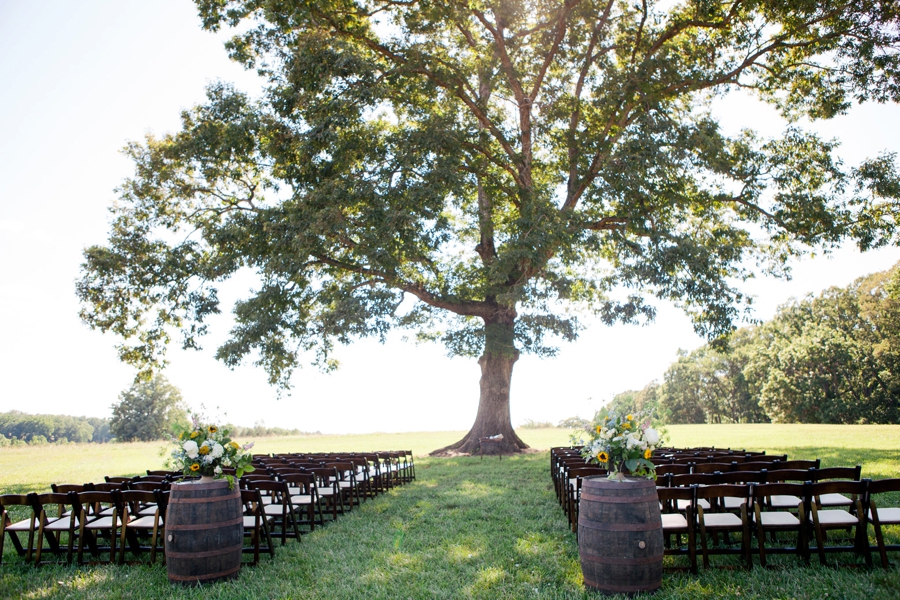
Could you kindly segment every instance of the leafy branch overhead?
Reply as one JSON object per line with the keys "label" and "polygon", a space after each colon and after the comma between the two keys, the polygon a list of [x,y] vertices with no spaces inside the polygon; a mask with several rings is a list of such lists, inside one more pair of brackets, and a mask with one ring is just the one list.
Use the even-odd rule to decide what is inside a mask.
{"label": "leafy branch overhead", "polygon": [[[306,354],[328,369],[335,344],[401,327],[446,344],[450,352],[469,356],[553,352],[557,341],[577,338],[579,310],[595,311],[608,323],[653,317],[647,297],[672,299],[692,315],[697,331],[711,338],[728,333],[746,301],[738,287],[755,260],[774,272],[810,247],[830,247],[851,236],[866,248],[895,243],[900,185],[892,153],[849,169],[836,158],[836,143],[801,130],[798,117],[832,118],[855,102],[900,100],[900,8],[894,1],[752,1],[620,2],[615,0],[390,2],[386,1],[195,0],[205,28],[237,27],[228,52],[268,81],[264,96],[253,100],[223,82],[210,85],[206,104],[184,112],[181,131],[127,146],[136,174],[121,187],[108,246],[88,248],[78,291],[86,323],[121,335],[120,357],[146,370],[160,363],[173,330],[181,330],[185,347],[198,345],[207,317],[220,311],[216,285],[245,269],[259,277],[255,291],[235,305],[236,326],[217,356],[232,366],[253,355],[282,386]],[[794,124],[778,139],[765,140],[747,131],[731,138],[723,134],[708,107],[712,98],[734,88],[750,89],[778,107]]]}

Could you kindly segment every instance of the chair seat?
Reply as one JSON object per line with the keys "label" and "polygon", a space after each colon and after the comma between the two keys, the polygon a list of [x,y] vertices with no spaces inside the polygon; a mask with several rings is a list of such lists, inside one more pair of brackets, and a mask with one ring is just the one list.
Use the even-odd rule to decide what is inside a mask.
{"label": "chair seat", "polygon": [[[677,508],[680,510],[684,510],[691,505],[691,500],[677,500]],[[699,499],[698,505],[705,510],[710,510],[710,503],[705,499]]]}
{"label": "chair seat", "polygon": [[[11,531],[15,532],[30,531],[31,527],[31,518],[15,522],[8,525],[3,529],[6,531]],[[36,530],[39,524],[36,519],[35,524],[35,528]]]}
{"label": "chair seat", "polygon": [[794,509],[800,504],[801,500],[799,497],[786,495],[774,495],[770,497],[770,507],[777,509],[785,509],[789,508]]}
{"label": "chair seat", "polygon": [[662,526],[664,531],[669,530],[687,530],[688,524],[685,515],[678,513],[665,513],[661,515],[662,519]]}
{"label": "chair seat", "polygon": [[[44,525],[44,530],[47,531],[60,532],[69,530],[69,517],[64,518],[52,519]],[[79,519],[76,517],[73,528],[78,529],[80,524]],[[25,531],[29,530],[26,526]],[[7,527],[7,531],[11,528]]]}
{"label": "chair seat", "polygon": [[251,516],[244,515],[243,520],[243,525],[245,529],[255,529],[256,525],[256,517],[251,515]]}
{"label": "chair seat", "polygon": [[157,505],[150,505],[140,508],[137,514],[140,516],[151,516],[155,515],[158,509]]}
{"label": "chair seat", "polygon": [[[107,529],[112,528],[113,524],[112,516],[103,516],[94,520],[90,520],[85,523],[85,527],[91,529]],[[121,519],[117,517],[116,520],[116,527],[121,527]]]}
{"label": "chair seat", "polygon": [[[126,525],[130,529],[144,529],[153,530],[155,520],[155,514],[153,515],[142,516],[132,520]],[[159,528],[163,527],[162,518],[159,521]]]}
{"label": "chair seat", "polygon": [[264,512],[268,516],[280,516],[284,513],[284,508],[282,504],[269,504],[263,506]]}
{"label": "chair seat", "polygon": [[742,505],[746,504],[747,500],[743,498],[731,497],[726,496],[722,498],[724,508],[728,510],[735,510],[739,509]]}
{"label": "chair seat", "polygon": [[779,511],[769,511],[767,512],[762,512],[760,517],[762,525],[766,527],[795,527],[799,525],[800,521],[795,515],[789,512]]}
{"label": "chair seat", "polygon": [[823,494],[818,498],[817,505],[821,507],[846,506],[853,506],[853,500],[841,494],[835,493],[829,493],[827,494]]}
{"label": "chair seat", "polygon": [[312,503],[312,496],[308,494],[299,494],[297,495],[291,495],[291,502],[294,504],[299,504],[303,505]]}
{"label": "chair seat", "polygon": [[704,513],[703,520],[704,524],[707,529],[714,528],[731,528],[740,527],[744,524],[741,518],[734,514],[726,512],[727,513]]}
{"label": "chair seat", "polygon": [[[900,508],[896,507],[889,507],[885,508],[880,508],[877,510],[880,524],[900,524]],[[873,516],[871,511],[869,511],[869,521],[873,520]]]}
{"label": "chair seat", "polygon": [[817,513],[819,523],[824,526],[849,526],[856,525],[858,521],[857,517],[853,516],[849,512],[842,510],[819,510]]}

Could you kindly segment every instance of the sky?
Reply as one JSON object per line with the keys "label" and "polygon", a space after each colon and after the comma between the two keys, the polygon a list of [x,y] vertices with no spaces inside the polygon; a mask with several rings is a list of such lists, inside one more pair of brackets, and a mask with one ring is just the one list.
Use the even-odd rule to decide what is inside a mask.
{"label": "sky", "polygon": [[[109,417],[120,393],[131,385],[135,370],[117,361],[114,336],[91,330],[80,321],[74,288],[85,247],[105,243],[115,189],[131,172],[131,165],[120,151],[127,141],[178,130],[180,111],[202,101],[206,84],[223,79],[250,93],[259,88],[258,80],[228,60],[222,44],[227,37],[203,32],[190,0],[43,0],[0,0],[0,225],[0,411]],[[260,368],[248,364],[231,371],[212,357],[230,328],[230,307],[244,292],[235,284],[222,288],[223,314],[210,322],[210,333],[201,352],[170,349],[166,374],[192,409],[242,425],[256,424],[330,433],[468,430],[477,410],[480,370],[474,359],[448,358],[441,346],[408,344],[396,333],[383,345],[369,339],[338,349],[341,369],[326,375],[309,366],[294,374],[292,395],[279,397]],[[660,380],[680,349],[691,350],[704,344],[679,309],[661,302],[656,321],[646,326],[607,326],[590,322],[577,342],[563,345],[556,359],[523,356],[515,366],[511,391],[512,420],[515,427],[527,420],[555,422],[574,415],[589,417],[616,393]],[[783,302],[889,268],[900,260],[900,247],[863,254],[848,246],[827,257],[806,258],[794,265],[792,281],[758,279],[743,288],[756,296],[754,317],[767,320]],[[842,140],[841,155],[849,165],[885,150],[900,151],[900,107],[875,105],[855,109],[847,116],[814,126],[819,133]],[[748,127],[773,136],[781,126],[773,110],[747,97],[733,97],[716,107],[726,132]]]}

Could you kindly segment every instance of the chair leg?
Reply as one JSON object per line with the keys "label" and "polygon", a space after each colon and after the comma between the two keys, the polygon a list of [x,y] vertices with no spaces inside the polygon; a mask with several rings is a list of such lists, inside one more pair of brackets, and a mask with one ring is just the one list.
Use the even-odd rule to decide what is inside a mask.
{"label": "chair leg", "polygon": [[760,561],[761,566],[764,567],[766,566],[765,539],[766,532],[762,527],[758,525],[757,532],[758,545]]}
{"label": "chair leg", "polygon": [[[704,568],[709,568],[708,547],[707,535],[706,530],[705,523],[701,511],[699,520],[700,526],[701,547],[703,564]],[[698,510],[702,511],[702,507]]]}
{"label": "chair leg", "polygon": [[880,523],[876,521],[873,524],[875,531],[876,541],[881,559],[883,569],[889,569],[889,563],[883,537],[882,529]]}

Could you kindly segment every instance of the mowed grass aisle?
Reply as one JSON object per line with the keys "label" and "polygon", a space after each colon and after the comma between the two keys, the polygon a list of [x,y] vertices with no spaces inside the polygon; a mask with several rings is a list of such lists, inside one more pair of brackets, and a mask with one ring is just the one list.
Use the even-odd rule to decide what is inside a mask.
{"label": "mowed grass aisle", "polygon": [[[417,481],[374,499],[328,526],[278,549],[275,561],[264,558],[260,567],[244,568],[236,581],[205,586],[201,592],[169,585],[164,567],[32,567],[17,562],[8,549],[4,558],[14,561],[0,567],[0,597],[5,598],[360,598],[490,598],[600,598],[583,589],[576,542],[556,502],[550,482],[547,452],[511,457],[464,457],[445,459],[417,458]],[[900,596],[900,570],[800,567],[787,556],[777,569],[745,571],[701,570],[699,576],[666,574],[657,599],[731,598],[788,599],[844,598],[848,599],[895,600]],[[766,435],[797,448],[791,457],[802,458],[825,454],[839,456],[842,464],[864,463],[863,472],[877,477],[896,476],[900,463],[896,455],[899,427],[881,432],[889,437],[880,439],[873,428],[859,428],[864,434],[845,443],[834,429],[826,440],[821,432],[811,455],[802,447],[804,442],[788,434],[796,428],[771,427]],[[756,447],[733,437],[730,443],[715,444]],[[859,438],[872,440],[872,448],[860,449]],[[707,438],[721,429],[708,425]],[[672,427],[670,435],[688,435]]]}

